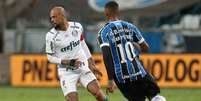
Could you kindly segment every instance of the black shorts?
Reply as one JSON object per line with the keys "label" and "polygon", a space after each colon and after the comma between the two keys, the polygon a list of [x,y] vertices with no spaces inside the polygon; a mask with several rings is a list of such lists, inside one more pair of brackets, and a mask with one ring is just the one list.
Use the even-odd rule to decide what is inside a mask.
{"label": "black shorts", "polygon": [[122,83],[118,83],[118,82],[115,78],[115,82],[117,86],[126,98],[130,101],[145,101],[146,97],[149,99],[150,99],[159,93],[160,93],[160,89],[155,80],[148,72],[145,77],[132,82],[128,81],[130,82]]}

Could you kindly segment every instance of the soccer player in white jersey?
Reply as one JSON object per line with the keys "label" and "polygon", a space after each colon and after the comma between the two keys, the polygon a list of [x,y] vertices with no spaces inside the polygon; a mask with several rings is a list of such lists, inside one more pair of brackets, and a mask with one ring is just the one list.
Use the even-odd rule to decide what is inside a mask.
{"label": "soccer player in white jersey", "polygon": [[94,74],[101,75],[103,75],[101,73],[96,67],[89,50],[85,42],[82,34],[83,30],[83,29],[80,23],[76,22],[71,22],[67,20],[66,16],[66,12],[64,8],[60,6],[56,6],[51,9],[50,14],[50,20],[53,26],[53,27],[46,35],[46,51],[49,62],[53,63],[58,65],[58,73],[60,81],[60,84],[64,95],[67,101],[78,101],[77,90],[77,83],[80,82],[82,86],[83,86],[88,89],[89,92],[96,97],[97,101],[108,101],[108,100],[101,90],[98,82]]}

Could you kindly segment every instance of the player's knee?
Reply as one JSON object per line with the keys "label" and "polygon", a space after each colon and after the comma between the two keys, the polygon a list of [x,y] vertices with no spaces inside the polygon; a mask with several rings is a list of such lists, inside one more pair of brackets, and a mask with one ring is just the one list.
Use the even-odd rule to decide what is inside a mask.
{"label": "player's knee", "polygon": [[94,96],[99,95],[100,89],[100,88],[96,81],[93,81],[90,83],[89,84],[87,87],[88,89]]}
{"label": "player's knee", "polygon": [[[104,101],[105,97],[105,96],[100,89],[100,87],[98,83],[96,82],[98,81],[93,81],[87,86],[89,87],[87,87],[91,94],[99,101]],[[106,99],[106,101],[107,101],[107,100]]]}
{"label": "player's knee", "polygon": [[70,93],[65,97],[66,99],[66,101],[78,101],[78,98],[77,93]]}
{"label": "player's knee", "polygon": [[[101,91],[102,90],[97,90],[93,95],[95,96],[98,101],[105,101],[106,97],[104,95]],[[106,101],[107,101],[107,100],[106,99]]]}
{"label": "player's knee", "polygon": [[68,97],[70,96],[66,97],[66,101],[78,101],[78,99],[74,97]]}
{"label": "player's knee", "polygon": [[166,101],[165,97],[158,95],[154,96],[151,100],[152,101]]}
{"label": "player's knee", "polygon": [[100,90],[97,89],[93,94],[97,99],[99,96],[101,96],[101,94]]}

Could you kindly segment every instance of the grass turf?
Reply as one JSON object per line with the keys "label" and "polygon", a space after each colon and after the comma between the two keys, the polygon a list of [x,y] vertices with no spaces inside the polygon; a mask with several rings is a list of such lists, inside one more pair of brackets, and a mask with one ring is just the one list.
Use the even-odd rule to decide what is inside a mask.
{"label": "grass turf", "polygon": [[[0,86],[0,101],[65,101],[62,92],[60,88],[16,88],[8,86]],[[167,99],[167,101],[200,101],[201,99],[201,89],[171,89],[166,88],[161,90],[161,95],[165,96]],[[94,97],[83,88],[78,88],[79,100],[82,101],[96,101]],[[126,101],[126,100],[117,89],[116,89],[114,93],[109,95],[108,97],[110,101]],[[105,91],[104,87],[103,90]]]}

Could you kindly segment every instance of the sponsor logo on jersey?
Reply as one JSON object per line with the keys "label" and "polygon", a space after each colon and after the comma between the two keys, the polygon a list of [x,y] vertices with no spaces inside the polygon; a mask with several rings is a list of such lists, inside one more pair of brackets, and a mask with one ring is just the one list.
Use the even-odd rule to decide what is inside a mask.
{"label": "sponsor logo on jersey", "polygon": [[80,44],[80,40],[75,41],[70,42],[70,44],[65,47],[61,49],[61,52],[72,51],[74,47],[78,46]]}

